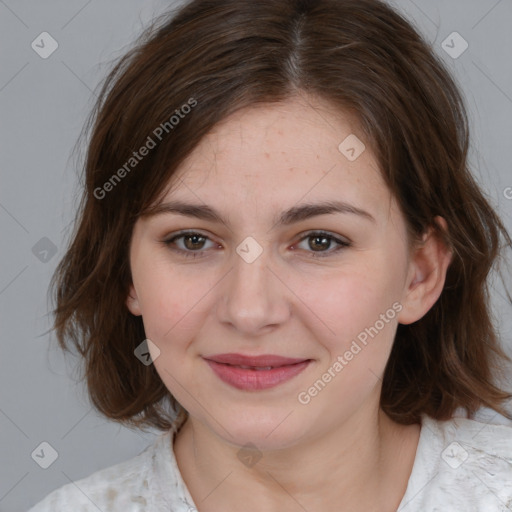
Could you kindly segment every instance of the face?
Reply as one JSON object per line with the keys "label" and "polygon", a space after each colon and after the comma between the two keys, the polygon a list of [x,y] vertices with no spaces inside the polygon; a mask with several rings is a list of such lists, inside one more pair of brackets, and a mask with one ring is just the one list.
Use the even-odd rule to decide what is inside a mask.
{"label": "face", "polygon": [[[349,135],[365,141],[355,122],[347,115],[335,115],[328,105],[295,99],[280,104],[241,110],[224,121],[203,139],[182,166],[152,216],[137,219],[129,252],[133,283],[127,303],[131,313],[142,316],[146,334],[153,344],[154,365],[169,391],[189,413],[192,420],[201,423],[229,443],[243,445],[250,440],[261,449],[288,447],[326,433],[361,412],[378,408],[381,380],[398,324],[407,308],[407,292],[414,277],[403,216],[381,176],[372,151],[352,138],[338,148]],[[338,202],[338,211],[303,209],[304,205],[323,205]],[[199,207],[180,212],[170,204],[180,202]]]}

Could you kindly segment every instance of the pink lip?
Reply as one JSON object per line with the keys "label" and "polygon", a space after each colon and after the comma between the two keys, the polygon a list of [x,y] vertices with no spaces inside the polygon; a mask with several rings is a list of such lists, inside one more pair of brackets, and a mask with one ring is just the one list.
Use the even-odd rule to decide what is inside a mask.
{"label": "pink lip", "polygon": [[[217,355],[205,357],[204,358],[217,376],[224,382],[238,389],[245,390],[259,390],[271,388],[290,379],[305,369],[312,360],[306,359],[289,358],[273,355],[247,356],[239,354],[221,354]],[[253,368],[242,368],[239,366],[249,366]],[[273,369],[255,369],[270,367]]]}

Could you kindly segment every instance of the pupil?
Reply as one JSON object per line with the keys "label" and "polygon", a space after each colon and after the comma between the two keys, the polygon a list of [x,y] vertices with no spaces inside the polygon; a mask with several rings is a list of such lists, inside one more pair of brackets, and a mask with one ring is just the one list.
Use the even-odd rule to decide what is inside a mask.
{"label": "pupil", "polygon": [[327,244],[328,247],[329,243],[329,239],[325,238],[327,237],[319,236],[317,236],[313,238],[314,242],[315,245],[318,240],[321,240],[320,245],[322,245],[322,241],[325,249]]}
{"label": "pupil", "polygon": [[191,244],[187,244],[187,246],[192,245],[192,247],[188,247],[189,249],[192,248],[198,248],[193,246],[201,242],[198,242],[198,239],[202,239],[204,237],[197,235],[190,235],[186,237],[186,240],[192,240]]}

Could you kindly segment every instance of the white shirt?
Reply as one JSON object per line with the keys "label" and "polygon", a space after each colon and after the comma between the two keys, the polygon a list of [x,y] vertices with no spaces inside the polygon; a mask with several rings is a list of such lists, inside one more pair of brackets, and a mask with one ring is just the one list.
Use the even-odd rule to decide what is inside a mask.
{"label": "white shirt", "polygon": [[[423,415],[420,436],[413,467],[405,494],[398,509],[399,512],[512,512],[512,425],[490,424],[464,418],[453,418],[448,421],[440,422]],[[173,444],[176,429],[159,435],[153,443],[137,456],[124,462],[96,472],[86,478],[67,484],[52,492],[27,512],[156,512],[195,512],[197,508],[182,478],[174,455]]]}

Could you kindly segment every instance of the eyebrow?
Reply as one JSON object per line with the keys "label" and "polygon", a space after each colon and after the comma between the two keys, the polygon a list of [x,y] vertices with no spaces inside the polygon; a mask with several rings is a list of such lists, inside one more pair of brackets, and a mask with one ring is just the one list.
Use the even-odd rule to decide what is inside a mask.
{"label": "eyebrow", "polygon": [[[373,222],[376,222],[374,217],[368,212],[351,204],[341,201],[326,201],[328,202],[311,203],[307,203],[294,206],[280,214],[274,221],[273,226],[279,225],[286,226],[317,216],[338,213],[356,215]],[[214,222],[221,223],[228,226],[229,222],[217,211],[213,208],[207,205],[192,204],[182,201],[175,200],[155,205],[142,214],[143,217],[151,217],[164,214],[176,214]]]}

